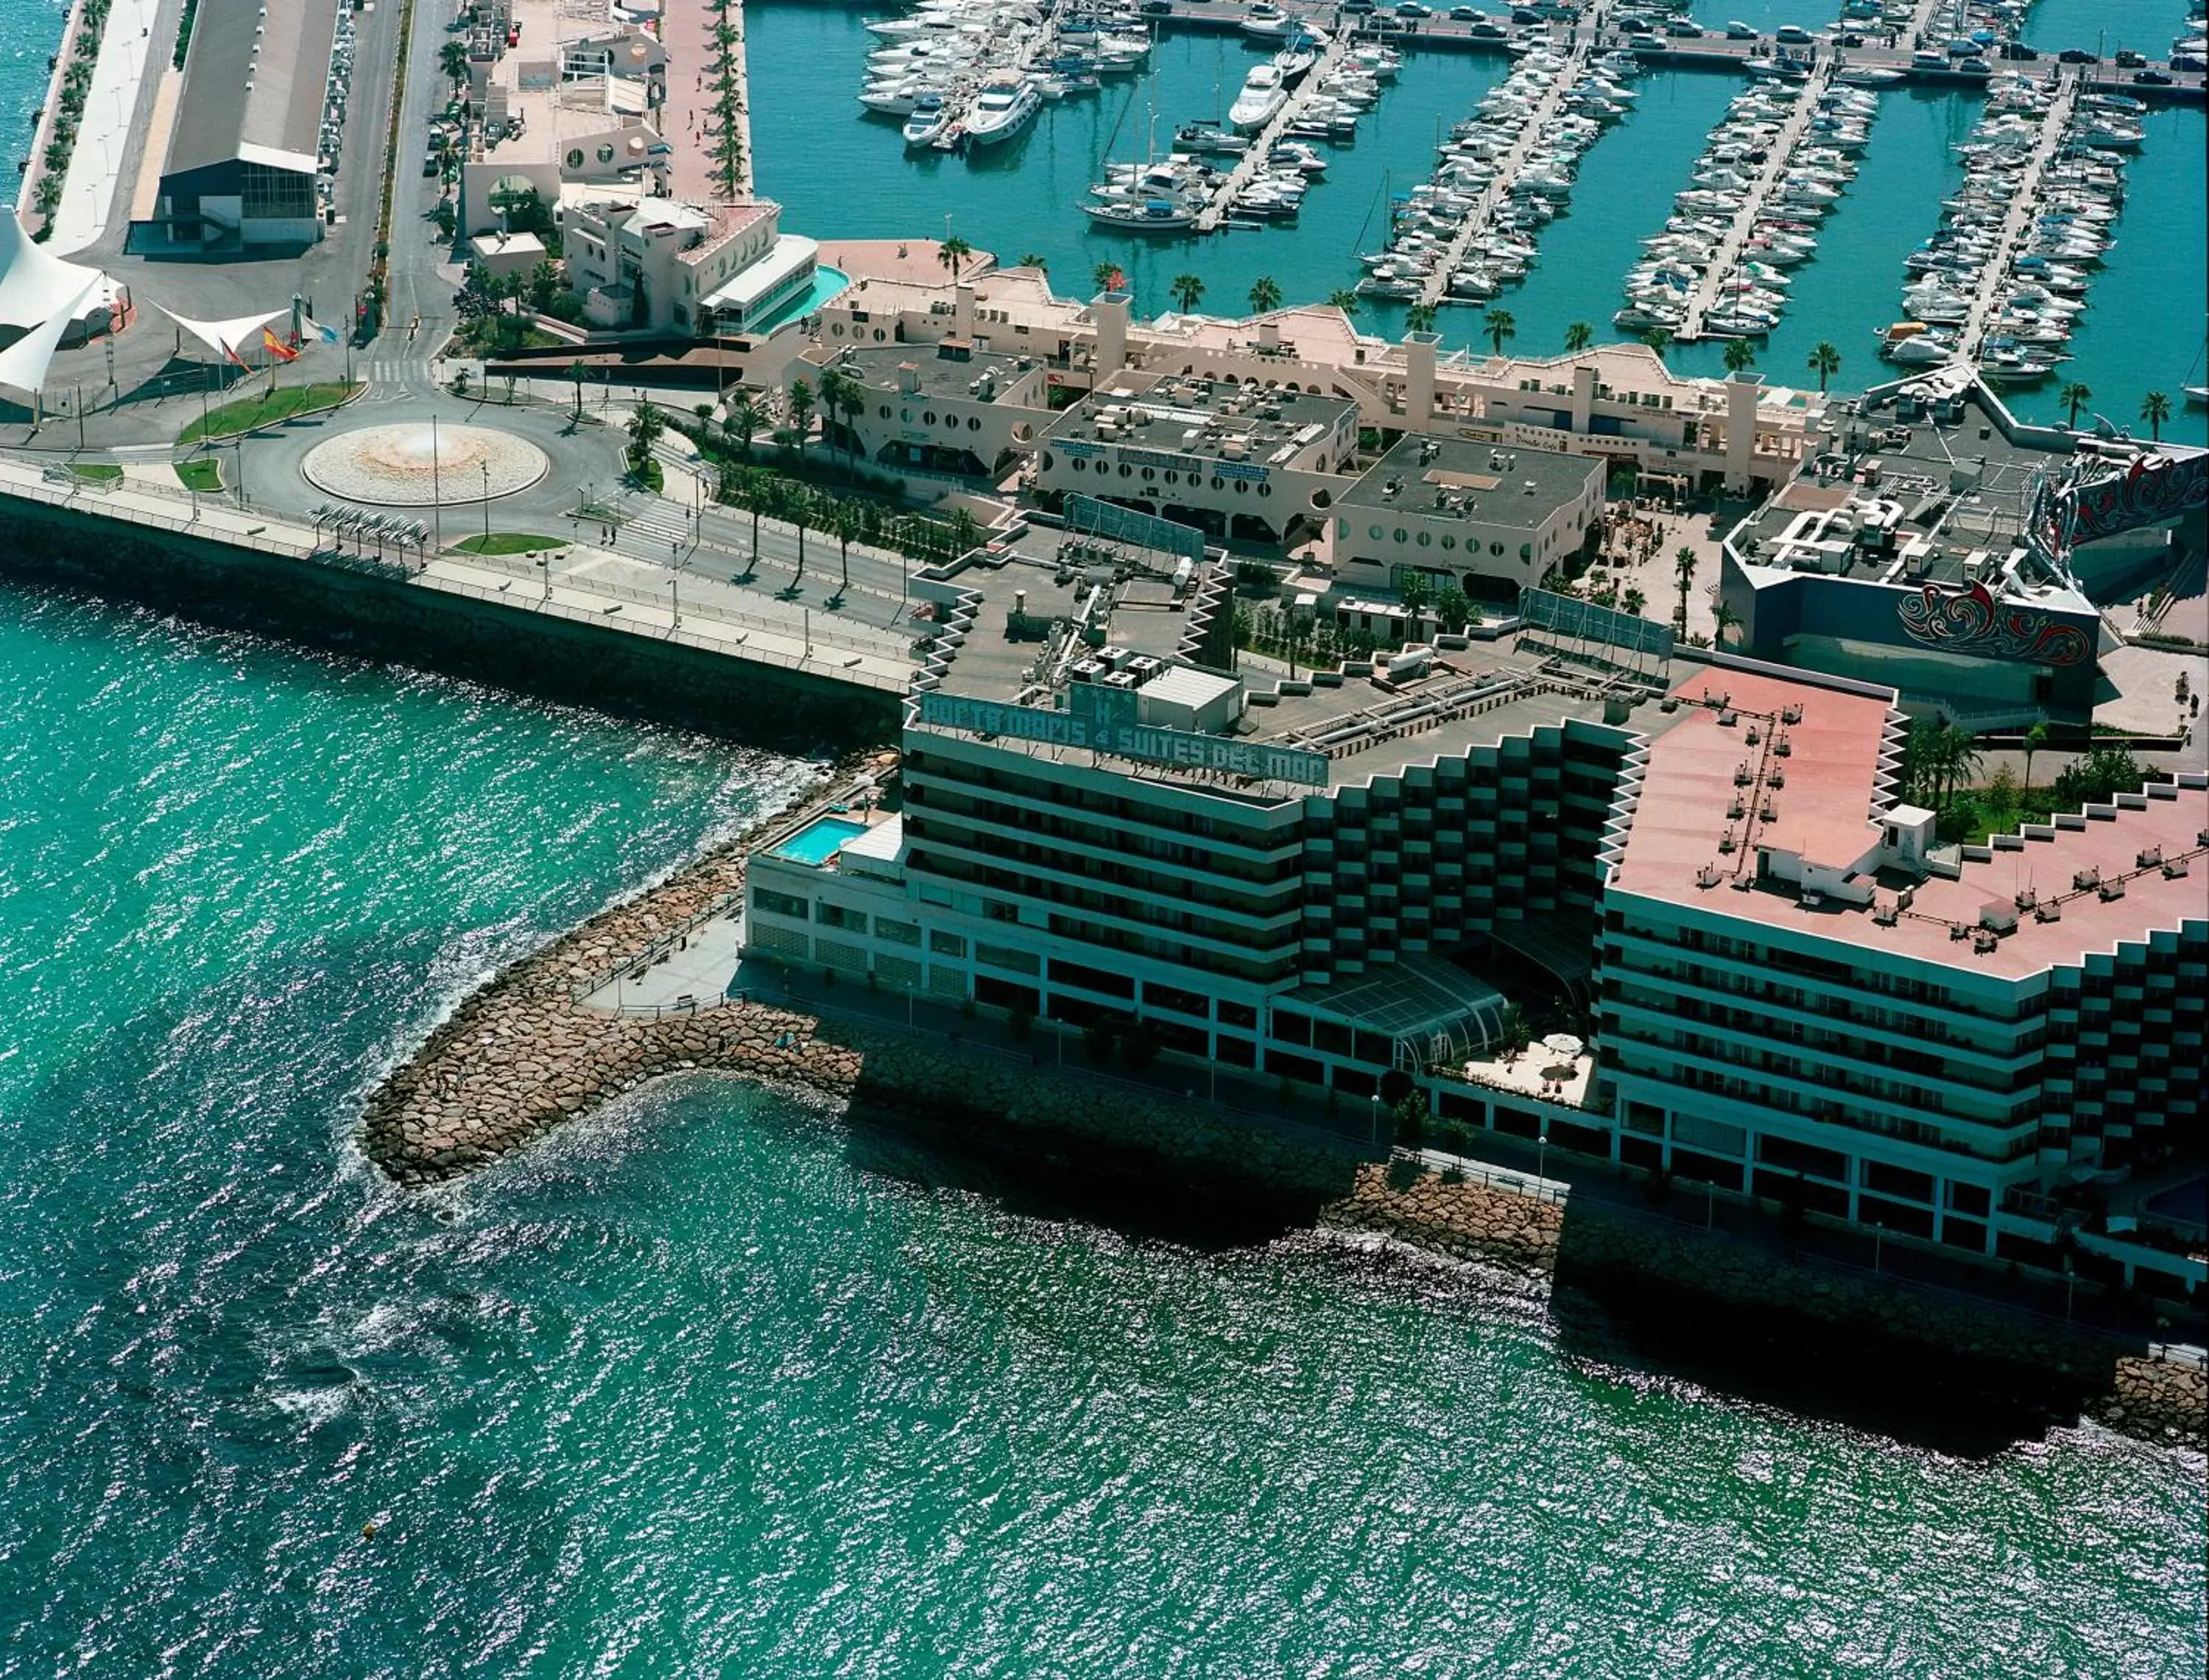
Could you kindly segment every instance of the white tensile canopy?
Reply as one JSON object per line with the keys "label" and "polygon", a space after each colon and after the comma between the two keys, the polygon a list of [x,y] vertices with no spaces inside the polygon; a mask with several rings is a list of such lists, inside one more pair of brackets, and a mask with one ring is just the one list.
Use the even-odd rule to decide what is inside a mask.
{"label": "white tensile canopy", "polygon": [[0,385],[34,392],[40,388],[61,337],[71,325],[105,307],[112,310],[118,289],[102,271],[61,259],[30,239],[13,208],[0,215],[0,329],[14,328],[22,335],[0,354]]}
{"label": "white tensile canopy", "polygon": [[287,311],[282,308],[220,322],[201,322],[180,316],[157,303],[156,306],[182,330],[214,352],[220,360],[243,364],[244,350],[256,344],[261,328]]}
{"label": "white tensile canopy", "polygon": [[103,276],[91,275],[75,298],[64,300],[45,321],[0,352],[0,386],[36,394],[42,390],[49,367],[60,340],[73,321],[99,303]]}

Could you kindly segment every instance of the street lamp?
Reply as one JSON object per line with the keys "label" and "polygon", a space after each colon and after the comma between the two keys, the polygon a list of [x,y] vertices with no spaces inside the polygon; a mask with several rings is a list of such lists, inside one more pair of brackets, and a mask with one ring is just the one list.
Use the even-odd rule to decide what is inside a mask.
{"label": "street lamp", "polygon": [[490,547],[490,497],[488,461],[479,463],[483,482],[483,533],[485,550],[487,553]]}
{"label": "street lamp", "polygon": [[1377,1089],[1370,1094],[1369,1104],[1370,1128],[1369,1132],[1369,1147],[1377,1150],[1378,1143],[1378,1119],[1379,1100]]}
{"label": "street lamp", "polygon": [[1538,1179],[1546,1184],[1545,1164],[1546,1147],[1548,1138],[1548,1123],[1546,1118],[1542,1124],[1538,1137]]}

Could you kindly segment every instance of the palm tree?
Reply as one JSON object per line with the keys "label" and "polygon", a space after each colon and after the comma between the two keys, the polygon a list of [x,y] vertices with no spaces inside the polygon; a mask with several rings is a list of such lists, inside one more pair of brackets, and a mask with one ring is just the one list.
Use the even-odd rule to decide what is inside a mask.
{"label": "palm tree", "polygon": [[1283,293],[1278,283],[1271,276],[1261,276],[1251,285],[1249,295],[1249,303],[1253,314],[1265,314],[1279,309],[1283,303]]}
{"label": "palm tree", "polygon": [[795,482],[777,481],[773,496],[774,515],[792,525],[798,536],[796,567],[792,587],[793,592],[803,575],[805,562],[805,536],[821,507],[807,486]]}
{"label": "palm tree", "polygon": [[1565,334],[1564,343],[1568,354],[1579,355],[1592,347],[1594,335],[1592,327],[1586,322],[1575,322],[1568,325]]}
{"label": "palm tree", "polygon": [[2170,418],[2170,409],[2167,394],[2159,391],[2150,391],[2145,395],[2140,410],[2140,418],[2150,425],[2152,442],[2159,443],[2160,426]]}
{"label": "palm tree", "polygon": [[1642,330],[1641,341],[1661,358],[1672,341],[1673,334],[1670,328],[1661,326],[1652,326]]}
{"label": "palm tree", "polygon": [[1808,367],[1818,376],[1820,391],[1822,395],[1827,390],[1829,379],[1841,366],[1841,354],[1831,342],[1821,340],[1814,346],[1809,354]]}
{"label": "palm tree", "polygon": [[850,587],[849,567],[849,548],[852,540],[864,537],[868,522],[861,504],[847,500],[838,500],[830,510],[827,527],[840,541],[841,571],[840,595],[847,593]]}
{"label": "palm tree", "polygon": [[1495,355],[1501,357],[1505,342],[1515,336],[1515,319],[1510,311],[1498,308],[1491,308],[1483,316],[1484,328],[1490,338]]}
{"label": "palm tree", "polygon": [[2078,410],[2092,398],[2091,388],[2082,382],[2074,381],[2063,383],[2057,394],[2057,400],[2066,406],[2068,414],[2068,424],[2072,429],[2076,430]]}
{"label": "palm tree", "polygon": [[722,423],[724,433],[737,441],[743,460],[749,462],[755,437],[767,425],[768,416],[749,394],[746,393],[730,406]]}
{"label": "palm tree", "polygon": [[1739,626],[1741,621],[1722,599],[1713,607],[1714,643],[1723,647],[1727,629]]}
{"label": "palm tree", "polygon": [[1046,273],[1048,269],[1048,259],[1039,253],[1030,252],[1023,254],[1018,260],[1016,266],[1030,268]]}
{"label": "palm tree", "polygon": [[2029,792],[2031,786],[2032,761],[2037,751],[2044,748],[2049,734],[2049,726],[2044,720],[2037,720],[2025,731],[2022,743],[2025,762],[2024,792]]}
{"label": "palm tree", "polygon": [[950,522],[949,533],[952,545],[951,558],[954,559],[969,552],[980,545],[983,536],[982,527],[971,511],[963,505],[954,509]]}
{"label": "palm tree", "polygon": [[1405,317],[1406,331],[1412,333],[1428,333],[1433,330],[1438,312],[1436,304],[1421,302],[1413,304],[1407,308]]}
{"label": "palm tree", "polygon": [[939,263],[949,271],[954,285],[958,280],[961,266],[965,261],[974,254],[973,247],[962,238],[954,236],[941,242],[938,250]]}
{"label": "palm tree", "polygon": [[1170,293],[1183,313],[1193,312],[1204,294],[1205,284],[1201,276],[1189,273],[1183,273],[1175,277],[1170,286]]}
{"label": "palm tree", "polygon": [[1692,546],[1682,545],[1675,551],[1676,575],[1678,581],[1680,604],[1677,615],[1683,624],[1686,618],[1689,590],[1697,565],[1697,557]]}
{"label": "palm tree", "polygon": [[628,434],[631,441],[629,455],[633,467],[640,472],[649,457],[653,445],[665,431],[664,418],[655,406],[647,400],[638,405],[627,425]]}
{"label": "palm tree", "polygon": [[568,371],[575,388],[575,418],[580,422],[583,410],[582,385],[588,371],[585,365],[579,358],[570,363]]}
{"label": "palm tree", "polygon": [[1729,375],[1745,372],[1755,365],[1755,349],[1747,338],[1735,337],[1726,340],[1723,356],[1724,365]]}
{"label": "palm tree", "polygon": [[469,80],[469,60],[466,45],[460,39],[448,40],[440,50],[440,66],[448,79],[456,86]]}
{"label": "palm tree", "polygon": [[1945,727],[1941,735],[1941,762],[1946,781],[1944,803],[1953,803],[1958,785],[1976,777],[1983,763],[1982,755],[1977,750],[1971,733],[1960,726],[1951,725]]}
{"label": "palm tree", "polygon": [[1347,289],[1338,289],[1331,293],[1327,300],[1328,304],[1339,310],[1345,315],[1353,316],[1357,313],[1360,306],[1360,299],[1354,291]]}
{"label": "palm tree", "polygon": [[1098,262],[1092,269],[1092,279],[1093,288],[1099,292],[1116,292],[1125,289],[1125,277],[1119,265],[1109,260]]}
{"label": "palm tree", "polygon": [[805,379],[801,376],[792,379],[788,393],[789,408],[798,437],[798,449],[802,455],[810,432],[812,418],[816,406],[814,390]]}
{"label": "palm tree", "polygon": [[834,366],[824,369],[819,376],[819,399],[826,417],[832,424],[840,415],[845,418],[847,439],[845,452],[856,460],[856,432],[850,425],[864,407],[865,392],[854,376]]}

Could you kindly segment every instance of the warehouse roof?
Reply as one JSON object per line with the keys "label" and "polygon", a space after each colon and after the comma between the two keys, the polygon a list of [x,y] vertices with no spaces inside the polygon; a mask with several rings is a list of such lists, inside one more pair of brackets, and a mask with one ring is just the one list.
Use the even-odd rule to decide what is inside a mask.
{"label": "warehouse roof", "polygon": [[321,121],[340,0],[200,0],[195,17],[184,81],[164,174],[175,175],[238,160],[307,173],[317,167]]}

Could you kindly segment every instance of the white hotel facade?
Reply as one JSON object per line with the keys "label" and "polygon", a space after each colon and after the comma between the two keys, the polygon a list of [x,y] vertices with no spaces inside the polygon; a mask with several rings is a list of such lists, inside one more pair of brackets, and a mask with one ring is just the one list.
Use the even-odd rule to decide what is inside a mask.
{"label": "white hotel facade", "polygon": [[[1890,780],[1901,720],[1884,690],[1728,659],[1694,666],[1662,696],[1576,675],[1532,643],[1478,643],[1318,682],[1254,683],[1230,671],[1217,576],[1178,607],[1139,582],[1109,589],[1018,566],[936,586],[944,627],[902,737],[901,810],[823,852],[780,835],[753,857],[748,884],[747,955],[955,1004],[1145,1031],[1167,1053],[1392,1105],[1414,1089],[1436,1113],[1987,1257],[2053,1268],[2068,1260],[2171,1292],[2199,1286],[2204,1244],[2152,1192],[2204,1143],[2200,1072],[2209,972],[2209,786],[2196,776],[1980,849],[1934,848],[1927,815],[1898,804]],[[1578,1004],[1593,1043],[1553,1081],[1555,1055],[1499,1056],[1508,1003]],[[1050,621],[1075,629],[1063,646],[1010,634]]]}

